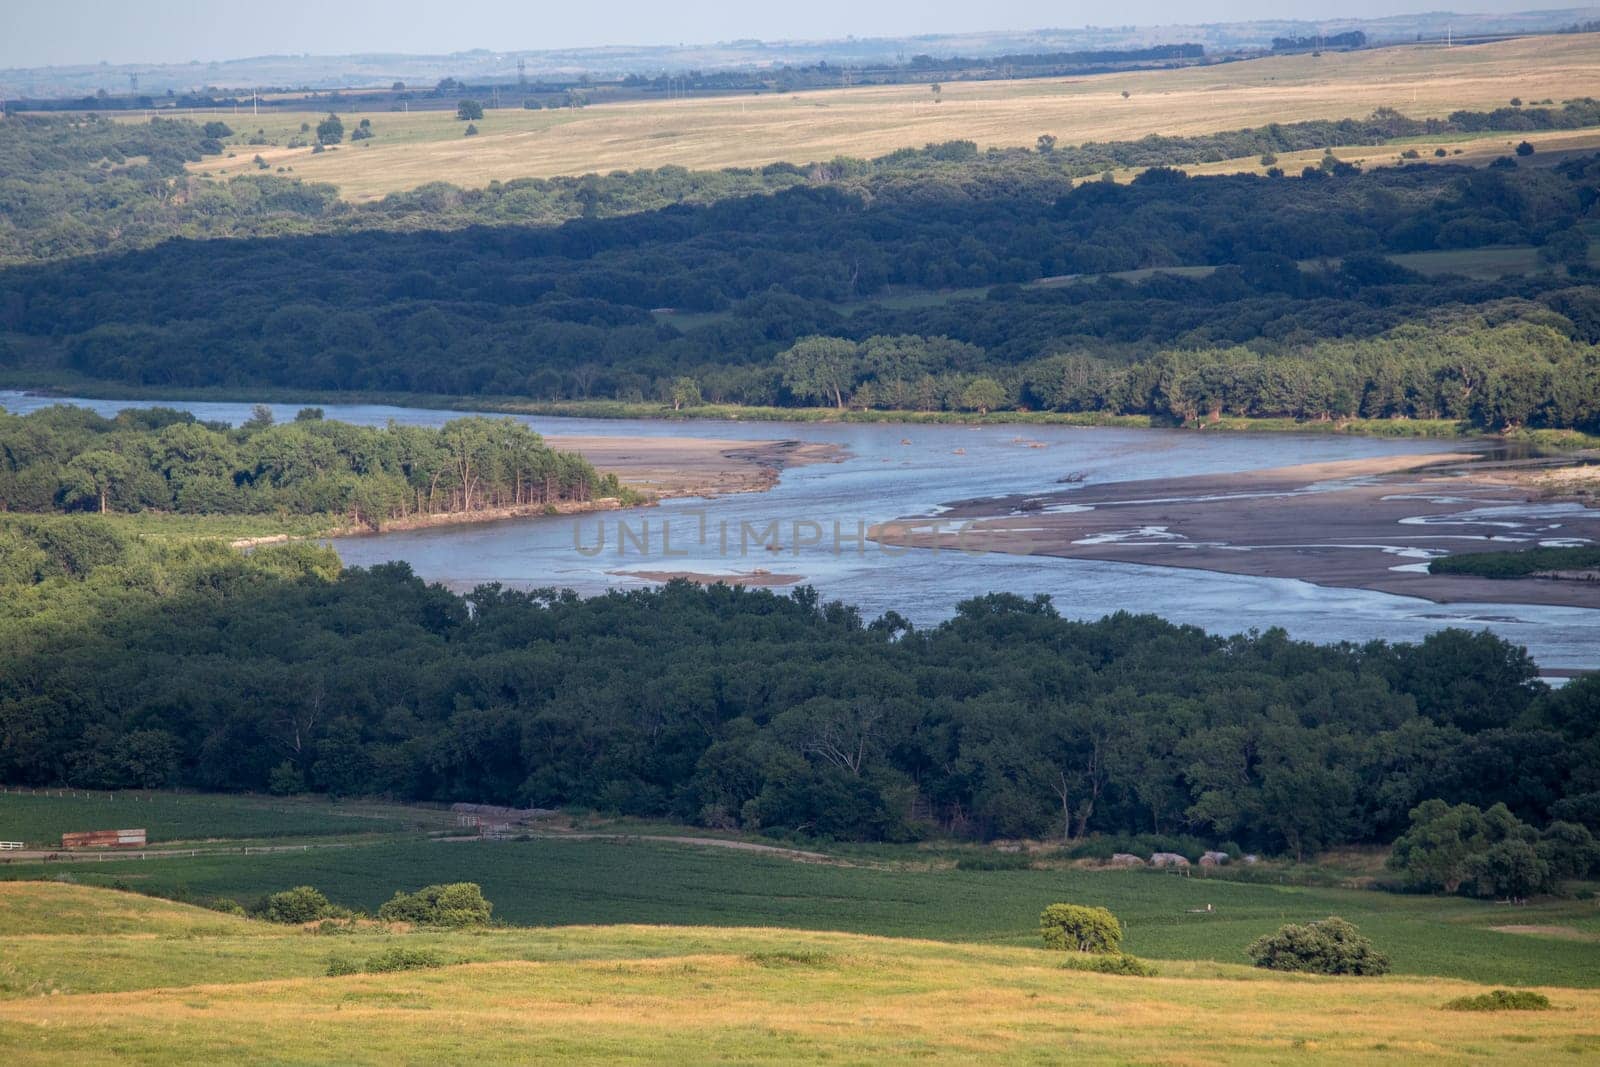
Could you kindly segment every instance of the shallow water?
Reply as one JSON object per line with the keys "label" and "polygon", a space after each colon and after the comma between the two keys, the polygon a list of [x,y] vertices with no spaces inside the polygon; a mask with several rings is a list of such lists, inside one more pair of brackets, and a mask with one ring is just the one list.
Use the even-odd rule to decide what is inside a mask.
{"label": "shallow water", "polygon": [[[1415,640],[1446,626],[1486,627],[1527,646],[1546,669],[1600,667],[1600,610],[1501,604],[1442,605],[1375,592],[1317,587],[1304,582],[1105,562],[880,548],[856,540],[868,525],[966,499],[1059,491],[1063,479],[1082,477],[1085,483],[1225,472],[1404,453],[1462,451],[1462,442],[1299,435],[1237,434],[1036,426],[920,426],[713,421],[655,422],[528,417],[521,420],[550,435],[691,436],[738,440],[798,439],[839,443],[851,452],[846,462],[790,469],[772,491],[710,500],[673,500],[657,508],[576,517],[520,520],[339,539],[334,543],[347,564],[361,566],[403,558],[423,577],[466,589],[481,582],[571,588],[585,594],[642,583],[617,571],[769,572],[801,576],[828,598],[854,603],[868,619],[892,608],[923,625],[950,616],[959,600],[993,591],[1049,594],[1064,615],[1091,619],[1119,610],[1153,613],[1221,633],[1281,626],[1297,637],[1320,641]],[[463,413],[372,405],[321,405],[329,418],[373,426],[389,421],[436,426]],[[250,415],[249,403],[72,401],[105,413],[157,403],[192,411],[203,419],[238,423]],[[0,392],[0,406],[17,413],[59,401]],[[270,405],[279,419],[291,418],[300,405]],[[782,550],[767,551],[762,540],[776,540]]]}

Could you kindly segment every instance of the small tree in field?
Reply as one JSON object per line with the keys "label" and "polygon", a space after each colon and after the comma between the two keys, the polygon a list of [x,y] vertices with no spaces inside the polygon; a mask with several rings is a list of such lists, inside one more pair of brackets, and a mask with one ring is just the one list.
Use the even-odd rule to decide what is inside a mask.
{"label": "small tree in field", "polygon": [[1040,917],[1040,932],[1047,948],[1058,950],[1105,954],[1119,953],[1123,933],[1120,923],[1110,911],[1104,908],[1061,903],[1047,906]]}
{"label": "small tree in field", "polygon": [[335,910],[325,895],[312,886],[299,886],[267,897],[259,908],[260,916],[268,921],[287,924],[301,924],[329,917]]}
{"label": "small tree in field", "polygon": [[457,116],[458,120],[465,121],[481,120],[484,116],[484,110],[481,102],[469,99],[464,99],[458,102]]}
{"label": "small tree in field", "polygon": [[318,143],[322,145],[337,144],[343,140],[344,128],[342,121],[336,114],[330,113],[328,117],[319,123],[316,130]]}
{"label": "small tree in field", "polygon": [[1390,965],[1387,957],[1375,950],[1370,940],[1363,936],[1353,924],[1335,916],[1305,925],[1289,924],[1280,928],[1276,933],[1259,938],[1248,946],[1246,951],[1257,967],[1276,970],[1333,975],[1381,975],[1387,973]]}
{"label": "small tree in field", "polygon": [[379,918],[386,922],[407,922],[419,925],[449,927],[481,926],[489,922],[492,906],[482,895],[481,887],[475,883],[455,883],[425,886],[414,893],[398,892],[379,909]]}

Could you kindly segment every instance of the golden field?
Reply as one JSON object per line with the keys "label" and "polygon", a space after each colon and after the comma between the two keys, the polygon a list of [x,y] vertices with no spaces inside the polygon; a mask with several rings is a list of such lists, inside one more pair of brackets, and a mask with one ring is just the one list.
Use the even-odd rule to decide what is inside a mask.
{"label": "golden field", "polygon": [[[264,924],[114,892],[47,883],[0,884],[0,1059],[9,1064],[126,1062],[421,1063],[474,1061],[641,1062],[893,1061],[1002,1062],[1080,1061],[1209,1064],[1276,1062],[1308,1052],[1332,1062],[1584,1062],[1600,1051],[1600,990],[1547,989],[1554,1011],[1465,1013],[1442,1010],[1444,1001],[1483,989],[1460,981],[1414,978],[1340,979],[1282,976],[1226,964],[1162,962],[1157,978],[1105,976],[1063,969],[1063,956],[1041,950],[767,929],[617,926],[422,933],[370,926],[339,935]],[[401,973],[321,977],[329,956],[359,957],[395,944],[433,949],[447,966]]]}
{"label": "golden field", "polygon": [[[450,112],[344,112],[347,128],[364,116],[372,120],[376,138],[314,156],[309,149],[231,147],[237,156],[194,165],[197,173],[258,173],[252,159],[257,150],[272,169],[291,166],[296,177],[337,184],[348,199],[365,200],[439,180],[472,187],[497,180],[676,165],[697,169],[825,160],[840,155],[871,157],[904,147],[953,139],[974,139],[981,147],[1031,145],[1045,132],[1065,143],[1134,139],[1150,134],[1199,134],[1279,122],[1364,116],[1385,105],[1419,117],[1503,106],[1512,98],[1559,101],[1600,91],[1600,41],[1592,34],[1527,38],[1471,47],[1407,46],[1359,52],[1288,56],[1180,70],[1014,81],[946,83],[938,104],[926,84],[817,91],[794,95],[700,98],[537,111],[508,108],[487,112],[476,138],[462,137],[463,125]],[[221,115],[241,133],[260,128],[281,144],[320,114]]]}

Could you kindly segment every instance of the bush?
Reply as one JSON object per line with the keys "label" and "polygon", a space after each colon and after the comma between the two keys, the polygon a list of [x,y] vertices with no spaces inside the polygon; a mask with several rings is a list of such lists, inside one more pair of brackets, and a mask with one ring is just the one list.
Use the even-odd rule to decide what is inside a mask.
{"label": "bush", "polygon": [[411,970],[436,968],[444,965],[443,959],[437,952],[427,949],[396,946],[372,956],[366,961],[365,970],[370,973],[386,973]]}
{"label": "bush", "polygon": [[311,886],[299,886],[289,890],[269,895],[257,909],[259,916],[268,921],[287,924],[303,924],[334,916],[336,910],[323,893]]}
{"label": "bush", "polygon": [[1504,989],[1497,989],[1487,993],[1474,996],[1465,996],[1449,1001],[1442,1007],[1446,1010],[1479,1012],[1498,1011],[1551,1010],[1552,1004],[1546,996],[1536,992],[1524,990],[1513,991]]}
{"label": "bush", "polygon": [[1531,156],[1535,151],[1534,147],[1529,141],[1524,141],[1516,144],[1515,151],[1517,156],[1524,157]]}
{"label": "bush", "polygon": [[1353,924],[1335,916],[1305,925],[1287,924],[1271,935],[1264,936],[1251,943],[1246,950],[1256,966],[1274,970],[1333,975],[1382,975],[1389,971],[1389,959],[1374,949],[1369,939],[1361,935]]}
{"label": "bush", "polygon": [[345,976],[364,973],[390,973],[404,971],[444,967],[444,960],[437,952],[427,949],[396,946],[370,957],[363,963],[348,958],[332,957],[328,960],[325,973],[331,977]]}
{"label": "bush", "polygon": [[1110,954],[1119,952],[1123,933],[1120,923],[1110,911],[1102,907],[1092,907],[1058,902],[1047,907],[1040,916],[1040,932],[1047,948],[1064,951]]}
{"label": "bush", "polygon": [[1063,960],[1061,965],[1064,969],[1105,974],[1144,977],[1152,977],[1158,974],[1157,969],[1150,963],[1137,957],[1120,952],[1113,954],[1094,954],[1072,955]]}
{"label": "bush", "polygon": [[419,925],[453,927],[484,925],[489,922],[492,906],[482,895],[481,887],[475,883],[454,883],[426,886],[411,894],[400,891],[380,908],[378,917],[385,922],[407,922]]}

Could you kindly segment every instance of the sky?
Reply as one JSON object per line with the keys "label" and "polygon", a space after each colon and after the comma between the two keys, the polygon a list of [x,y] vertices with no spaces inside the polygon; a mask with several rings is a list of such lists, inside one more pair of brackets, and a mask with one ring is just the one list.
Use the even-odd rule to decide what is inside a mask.
{"label": "sky", "polygon": [[[270,54],[336,55],[363,52],[438,54],[480,48],[507,51],[618,44],[692,44],[744,38],[782,40],[1067,27],[1107,23],[1104,4],[1039,0],[808,0],[804,3],[779,3],[772,0],[715,3],[698,0],[605,0],[599,3],[553,3],[548,0],[426,0],[271,0],[257,4],[228,0],[74,0],[4,0],[0,5],[0,68],[97,63],[173,63],[232,59]],[[1538,6],[1577,6],[1582,0],[1543,5],[1530,0],[1123,0],[1114,8],[1119,24],[1138,25],[1299,18],[1367,17],[1445,9],[1463,12],[1527,10]]]}

